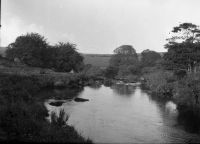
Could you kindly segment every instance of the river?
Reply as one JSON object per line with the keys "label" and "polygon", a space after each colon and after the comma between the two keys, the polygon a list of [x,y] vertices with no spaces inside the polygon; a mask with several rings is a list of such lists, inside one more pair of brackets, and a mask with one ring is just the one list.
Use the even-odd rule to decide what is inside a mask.
{"label": "river", "polygon": [[[52,106],[47,103],[53,99],[51,99],[46,101],[45,104],[50,113],[53,111],[57,113],[62,109],[69,115],[69,120],[68,118],[67,124],[74,126],[77,131],[83,136],[90,139],[95,143],[177,143],[200,142],[200,138],[198,134],[192,133],[185,130],[184,125],[179,124],[178,118],[179,114],[178,110],[176,108],[176,104],[170,101],[162,102],[154,99],[145,91],[140,88],[140,86],[122,85],[115,85],[108,87],[103,85],[98,87],[86,87],[81,91],[75,94],[77,97],[89,99],[89,102],[75,102],[74,100],[70,99],[58,107]],[[51,95],[61,94],[71,94],[67,91],[59,90],[55,91],[52,90]]]}

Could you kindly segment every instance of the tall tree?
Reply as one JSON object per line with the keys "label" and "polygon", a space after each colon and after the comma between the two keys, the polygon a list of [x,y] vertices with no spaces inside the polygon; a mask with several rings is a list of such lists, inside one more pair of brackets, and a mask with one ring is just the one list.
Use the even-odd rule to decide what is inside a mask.
{"label": "tall tree", "polygon": [[68,72],[72,70],[76,71],[76,72],[80,71],[83,67],[83,58],[76,50],[76,46],[75,44],[67,43],[63,43],[61,42],[54,46],[55,52],[53,60],[54,62],[54,66],[53,66],[57,71],[61,71]]}
{"label": "tall tree", "polygon": [[22,62],[26,64],[31,66],[35,66],[44,67],[45,65],[45,63],[44,62],[47,55],[45,53],[48,46],[48,43],[47,43],[45,38],[37,33],[28,33],[28,34],[17,37],[17,38],[14,43],[11,43],[6,51],[6,56],[10,59],[18,58]]}
{"label": "tall tree", "polygon": [[114,50],[115,55],[112,56],[110,61],[110,65],[112,66],[116,66],[118,67],[122,65],[131,65],[137,63],[138,63],[138,58],[137,54],[135,50],[132,46],[128,45],[123,45],[119,47]]}
{"label": "tall tree", "polygon": [[167,39],[169,41],[168,42],[165,46],[166,49],[168,49],[168,51],[164,56],[164,58],[171,69],[184,69],[188,71],[189,72],[195,72],[196,66],[198,66],[198,65],[200,61],[200,31],[199,26],[196,25],[191,23],[183,23],[178,26],[173,28],[172,33],[173,34],[171,38]]}
{"label": "tall tree", "polygon": [[[111,67],[115,67],[115,69],[118,69],[118,75],[122,76],[126,76],[130,74],[132,74],[132,72],[135,72],[139,63],[137,54],[134,48],[130,45],[123,45],[119,47],[114,50],[114,54],[115,53],[111,58],[110,61],[110,65]],[[135,66],[137,67],[133,67],[134,66]]]}

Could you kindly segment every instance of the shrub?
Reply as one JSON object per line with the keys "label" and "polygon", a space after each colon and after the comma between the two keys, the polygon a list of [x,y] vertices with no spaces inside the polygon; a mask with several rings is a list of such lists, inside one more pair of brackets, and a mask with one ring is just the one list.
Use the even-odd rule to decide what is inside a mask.
{"label": "shrub", "polygon": [[[47,112],[44,107],[34,104],[27,104],[22,101],[20,103],[19,101],[15,103],[8,104],[5,106],[1,107],[0,116],[0,125],[2,130],[6,133],[7,139],[11,140],[16,139],[23,141],[25,140],[29,140],[33,138],[38,136],[38,132],[41,130],[42,124],[44,121],[45,123],[44,119],[47,114]],[[45,113],[45,114],[43,113],[44,111]]]}
{"label": "shrub", "polygon": [[178,104],[187,106],[192,107],[198,107],[199,103],[200,86],[200,78],[198,74],[193,74],[189,75],[183,79],[179,80],[176,84],[176,93],[175,97],[174,97]]}
{"label": "shrub", "polygon": [[158,71],[145,74],[144,75],[145,80],[146,80],[145,84],[149,89],[158,94],[159,97],[165,98],[169,98],[173,96],[173,82],[170,82],[170,79],[173,79],[173,73],[172,73],[168,71],[165,71],[162,70]]}
{"label": "shrub", "polygon": [[187,74],[186,70],[176,70],[174,73],[175,76],[179,79],[181,79],[187,75]]}
{"label": "shrub", "polygon": [[105,73],[104,72],[105,77],[110,78],[115,78],[115,77],[118,73],[119,69],[116,67],[108,66],[110,67],[106,68]]}
{"label": "shrub", "polygon": [[33,95],[37,93],[38,90],[39,92],[39,87],[37,83],[36,79],[28,77],[19,76],[15,75],[0,75],[0,95],[5,96],[5,98],[9,101],[15,101],[20,100],[31,101],[33,97]]}
{"label": "shrub", "polygon": [[62,110],[57,118],[54,113],[53,119],[53,123],[49,123],[45,120],[48,115],[47,110],[42,102],[36,101],[33,96],[34,96],[38,89],[36,80],[29,77],[16,76],[7,75],[9,76],[1,75],[0,78],[0,101],[1,105],[0,106],[0,140],[8,141],[13,140],[24,142],[67,142],[86,142],[91,143],[91,140],[86,140],[76,132],[74,128],[65,124],[68,117]]}
{"label": "shrub", "polygon": [[51,124],[53,125],[57,125],[61,127],[66,125],[66,121],[68,120],[69,116],[65,114],[65,112],[63,108],[61,111],[60,109],[59,116],[57,116],[55,112],[52,112],[51,115]]}

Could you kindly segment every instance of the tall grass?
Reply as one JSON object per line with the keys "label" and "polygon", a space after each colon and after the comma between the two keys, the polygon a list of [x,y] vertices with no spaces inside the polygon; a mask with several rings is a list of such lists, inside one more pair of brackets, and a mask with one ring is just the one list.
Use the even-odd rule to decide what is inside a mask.
{"label": "tall grass", "polygon": [[29,77],[20,76],[14,75],[0,75],[0,104],[1,102],[0,109],[0,140],[7,141],[13,140],[25,142],[54,142],[58,143],[63,142],[67,143],[68,142],[75,142],[79,143],[92,142],[89,140],[87,140],[80,136],[73,127],[66,125],[66,121],[68,120],[68,116],[62,111],[60,112],[58,118],[54,113],[52,117],[54,122],[50,123],[44,118],[48,116],[48,112],[43,103],[43,101],[38,101],[35,97],[37,94],[37,92],[40,88],[37,81]]}
{"label": "tall grass", "polygon": [[173,73],[167,71],[161,70],[157,71],[156,71],[144,74],[143,76],[145,80],[145,84],[152,92],[156,93],[159,97],[166,98],[171,98],[173,94],[173,82],[175,81],[173,77]]}

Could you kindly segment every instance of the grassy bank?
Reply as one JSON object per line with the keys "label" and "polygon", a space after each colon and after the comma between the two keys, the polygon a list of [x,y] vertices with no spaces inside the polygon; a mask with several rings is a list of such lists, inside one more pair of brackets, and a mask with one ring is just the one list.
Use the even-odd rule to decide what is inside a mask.
{"label": "grassy bank", "polygon": [[28,76],[1,74],[0,77],[0,136],[0,141],[12,141],[35,142],[87,142],[91,143],[91,141],[87,140],[82,137],[75,131],[73,127],[69,126],[64,123],[60,125],[59,117],[54,119],[53,123],[49,122],[44,118],[48,116],[48,112],[44,106],[42,99],[39,101],[37,97],[37,92],[42,88],[40,83],[37,78]]}
{"label": "grassy bank", "polygon": [[191,73],[181,77],[170,71],[167,71],[162,69],[158,69],[154,71],[150,71],[147,73],[143,74],[144,79],[143,85],[147,88],[152,92],[152,96],[160,99],[171,100],[175,102],[179,111],[179,117],[178,121],[181,123],[191,127],[185,129],[187,129],[192,132],[196,132],[200,133],[200,125],[198,121],[200,120],[200,73]]}

